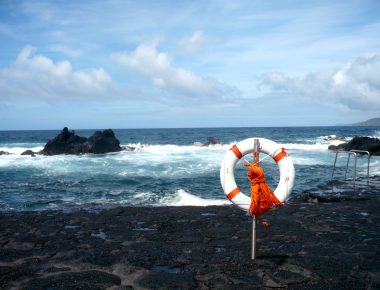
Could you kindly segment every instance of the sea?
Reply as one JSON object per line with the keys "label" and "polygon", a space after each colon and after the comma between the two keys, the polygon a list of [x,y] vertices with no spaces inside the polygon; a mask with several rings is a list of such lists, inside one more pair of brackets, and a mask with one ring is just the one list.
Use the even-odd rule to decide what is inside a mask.
{"label": "sea", "polygon": [[[380,127],[350,126],[331,126],[327,127],[275,127],[144,129],[117,129],[113,130],[121,145],[134,150],[124,150],[117,153],[44,156],[38,154],[34,157],[20,154],[29,149],[36,152],[42,150],[47,141],[55,137],[61,130],[0,131],[0,151],[11,153],[0,155],[0,212],[25,211],[91,209],[120,206],[201,206],[230,204],[222,189],[219,175],[221,163],[227,151],[236,143],[244,139],[254,137],[266,138],[275,141],[288,152],[295,166],[295,183],[290,199],[308,190],[328,184],[332,176],[335,153],[328,149],[328,145],[338,145],[342,138],[349,140],[356,136],[364,136],[380,138]],[[272,189],[276,188],[279,177],[278,167],[272,159],[260,153],[261,165],[264,169],[267,182]],[[349,162],[346,174],[347,154],[338,154],[334,175],[334,179],[352,179],[354,172],[353,157]],[[242,166],[244,161],[252,161],[252,156],[247,155],[236,165],[235,178],[238,186],[245,192],[249,192],[250,183],[247,177],[247,167]],[[359,156],[357,160],[357,180],[366,178],[368,161],[367,156]],[[370,160],[370,178],[380,176],[380,157],[372,156]],[[78,136],[90,137],[97,129],[74,131]],[[202,146],[210,137],[216,138],[220,143],[212,145]]]}

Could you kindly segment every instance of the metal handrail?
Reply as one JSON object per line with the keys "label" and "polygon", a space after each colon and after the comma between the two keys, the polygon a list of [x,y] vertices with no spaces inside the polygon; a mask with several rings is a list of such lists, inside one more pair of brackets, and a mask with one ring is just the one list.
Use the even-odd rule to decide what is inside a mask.
{"label": "metal handrail", "polygon": [[358,153],[362,154],[366,154],[368,156],[367,167],[367,183],[369,183],[369,179],[370,163],[370,158],[371,156],[369,151],[361,150],[350,150],[350,152]]}
{"label": "metal handrail", "polygon": [[347,160],[345,174],[344,178],[345,182],[347,179],[347,175],[350,158],[351,155],[354,155],[355,159],[354,164],[353,183],[355,187],[356,176],[357,166],[357,153],[363,154],[367,154],[368,155],[367,174],[367,183],[369,183],[369,178],[370,158],[370,154],[368,151],[360,150],[355,150],[345,151],[339,150],[334,152],[336,153],[332,173],[331,180],[333,180],[334,174],[335,171],[337,158],[339,153],[347,154],[348,156]]}
{"label": "metal handrail", "polygon": [[[335,157],[334,163],[333,170],[331,178],[332,181],[333,179],[336,166],[336,163],[338,155],[339,154],[343,153],[348,155],[348,157],[346,165],[345,177],[344,180],[347,180],[347,175],[348,167],[349,163],[350,155],[354,155],[355,157],[355,162],[356,160],[356,154],[355,152],[345,151],[335,151],[336,154]],[[354,181],[355,183],[356,175],[356,167],[355,165],[354,174]]]}

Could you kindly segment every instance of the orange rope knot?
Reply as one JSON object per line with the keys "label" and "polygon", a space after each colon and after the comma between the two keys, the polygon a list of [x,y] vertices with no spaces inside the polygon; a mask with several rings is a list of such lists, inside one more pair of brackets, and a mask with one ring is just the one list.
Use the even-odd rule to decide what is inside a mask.
{"label": "orange rope knot", "polygon": [[249,166],[249,169],[247,175],[251,183],[251,202],[249,210],[249,213],[256,218],[259,219],[260,223],[266,227],[268,227],[269,223],[264,221],[259,218],[264,214],[270,209],[275,207],[279,207],[283,205],[277,198],[272,191],[266,182],[265,177],[264,171],[258,164],[244,163],[244,166]]}

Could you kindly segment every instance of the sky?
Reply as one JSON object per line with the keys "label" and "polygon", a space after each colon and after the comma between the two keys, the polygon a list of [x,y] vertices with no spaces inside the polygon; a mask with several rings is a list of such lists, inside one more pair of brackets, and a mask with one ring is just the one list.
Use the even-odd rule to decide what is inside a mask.
{"label": "sky", "polygon": [[144,0],[74,1],[40,0],[26,1],[0,0],[0,130],[60,129],[66,126],[73,129],[112,128],[249,127],[294,126],[320,126],[353,123],[380,116],[380,0],[299,1],[281,0],[211,1],[204,0],[184,1]]}

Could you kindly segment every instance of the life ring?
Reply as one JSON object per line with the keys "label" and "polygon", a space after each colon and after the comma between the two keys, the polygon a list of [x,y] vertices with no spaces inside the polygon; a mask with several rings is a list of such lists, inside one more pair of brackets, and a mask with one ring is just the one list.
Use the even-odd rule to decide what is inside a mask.
{"label": "life ring", "polygon": [[238,161],[245,155],[253,152],[254,144],[254,140],[258,139],[260,144],[259,151],[271,156],[278,165],[280,173],[280,179],[277,187],[274,192],[274,194],[280,202],[284,202],[290,194],[294,185],[295,173],[294,166],[292,160],[282,147],[279,146],[276,142],[263,138],[248,138],[237,143],[227,152],[221,164],[220,175],[221,184],[225,194],[230,201],[243,210],[248,211],[250,206],[251,200],[247,195],[243,194],[236,184],[234,176],[234,170]]}

